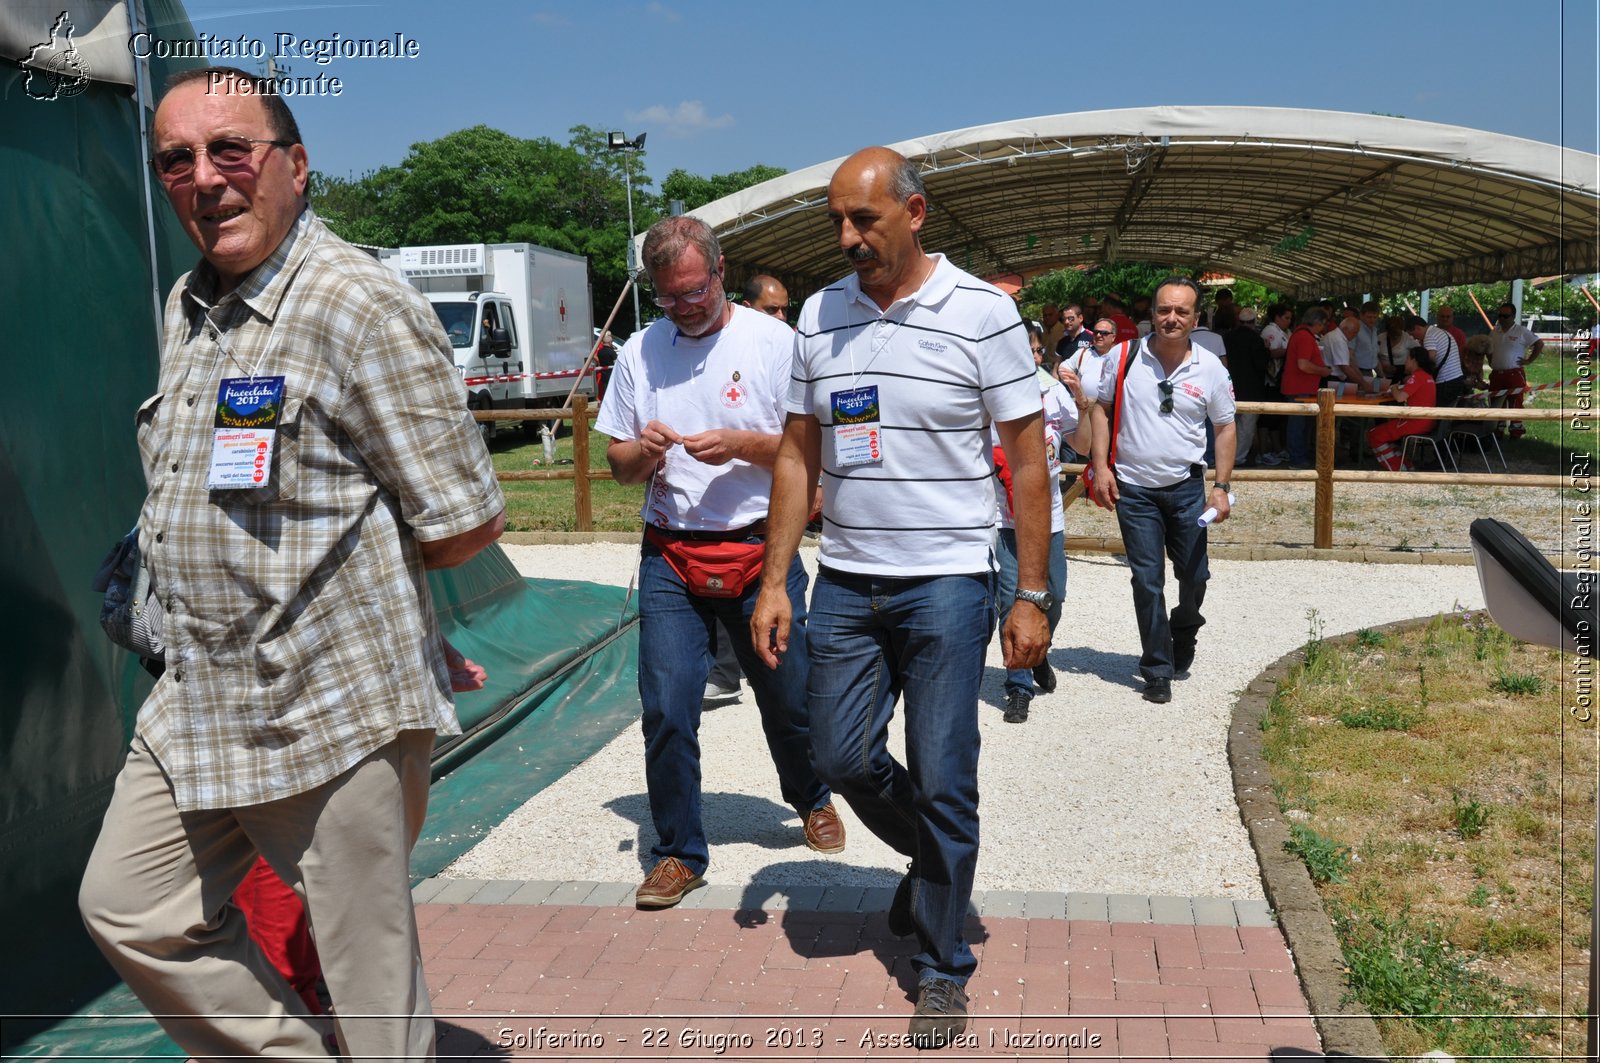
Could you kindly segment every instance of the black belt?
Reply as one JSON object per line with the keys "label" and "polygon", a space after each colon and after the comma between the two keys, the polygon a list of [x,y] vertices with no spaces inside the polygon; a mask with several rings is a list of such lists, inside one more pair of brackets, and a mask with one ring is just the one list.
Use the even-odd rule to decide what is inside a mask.
{"label": "black belt", "polygon": [[765,537],[767,530],[767,522],[764,518],[742,528],[722,531],[676,529],[647,526],[646,531],[672,540],[689,541],[718,542],[738,541],[751,538]]}

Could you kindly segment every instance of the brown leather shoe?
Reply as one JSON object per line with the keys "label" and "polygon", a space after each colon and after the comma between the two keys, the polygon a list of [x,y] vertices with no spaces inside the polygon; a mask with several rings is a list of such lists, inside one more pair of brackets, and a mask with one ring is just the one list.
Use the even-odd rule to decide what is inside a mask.
{"label": "brown leather shoe", "polygon": [[704,878],[691,871],[682,861],[675,857],[667,857],[658,862],[636,892],[636,906],[642,908],[662,908],[677,905],[688,892],[705,884]]}
{"label": "brown leather shoe", "polygon": [[804,833],[807,846],[814,851],[826,854],[834,854],[843,851],[846,845],[845,827],[834,807],[832,803],[813,811],[805,818]]}

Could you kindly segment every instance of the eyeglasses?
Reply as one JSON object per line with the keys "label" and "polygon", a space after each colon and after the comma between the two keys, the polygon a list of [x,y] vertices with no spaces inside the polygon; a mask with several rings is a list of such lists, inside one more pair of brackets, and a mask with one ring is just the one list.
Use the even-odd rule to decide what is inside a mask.
{"label": "eyeglasses", "polygon": [[1031,349],[1033,355],[1037,357],[1041,356],[1046,352],[1043,346],[1033,346]]}
{"label": "eyeglasses", "polygon": [[1099,329],[1093,331],[1093,336],[1105,338],[1113,338],[1116,334],[1115,330],[1097,330]]}
{"label": "eyeglasses", "polygon": [[715,281],[720,275],[721,270],[714,270],[709,274],[706,285],[694,290],[676,295],[652,293],[650,297],[653,304],[662,309],[670,309],[679,304],[694,306],[704,303],[711,295]]}
{"label": "eyeglasses", "polygon": [[[223,137],[197,148],[210,160],[213,167],[219,170],[234,171],[246,170],[250,167],[256,146],[265,144],[275,147],[290,147],[296,142],[273,139],[257,139],[241,137]],[[152,166],[163,179],[170,182],[178,181],[192,174],[196,163],[196,150],[186,147],[166,150],[155,154],[151,161]]]}
{"label": "eyeglasses", "polygon": [[1162,415],[1168,415],[1172,413],[1174,408],[1173,385],[1170,381],[1165,379],[1158,382],[1158,387],[1162,395],[1159,411]]}

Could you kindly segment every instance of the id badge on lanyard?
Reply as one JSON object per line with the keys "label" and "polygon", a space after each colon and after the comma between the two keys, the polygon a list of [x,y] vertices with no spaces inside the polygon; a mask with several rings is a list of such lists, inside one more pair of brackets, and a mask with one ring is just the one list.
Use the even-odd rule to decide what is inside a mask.
{"label": "id badge on lanyard", "polygon": [[277,430],[281,417],[285,377],[281,376],[247,378],[225,378],[220,383],[214,423],[213,447],[207,483],[211,489],[259,489],[268,485]]}
{"label": "id badge on lanyard", "polygon": [[878,389],[875,384],[832,393],[830,398],[833,426],[834,463],[836,467],[846,467],[883,461],[883,444]]}

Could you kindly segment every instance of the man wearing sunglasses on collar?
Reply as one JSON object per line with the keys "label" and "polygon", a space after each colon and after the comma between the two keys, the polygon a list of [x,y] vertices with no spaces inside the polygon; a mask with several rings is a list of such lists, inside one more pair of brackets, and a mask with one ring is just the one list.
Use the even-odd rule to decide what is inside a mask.
{"label": "man wearing sunglasses on collar", "polygon": [[[1153,333],[1128,348],[1118,345],[1105,360],[1093,410],[1093,492],[1095,502],[1116,512],[1130,568],[1135,608],[1142,641],[1140,664],[1145,700],[1160,704],[1171,700],[1171,680],[1192,666],[1208,576],[1205,530],[1198,521],[1208,506],[1217,510],[1213,524],[1229,517],[1229,483],[1236,451],[1235,404],[1227,370],[1213,353],[1191,343],[1200,294],[1198,285],[1188,277],[1172,276],[1155,289]],[[1208,493],[1205,487],[1206,418],[1215,426],[1216,483]],[[1164,595],[1165,555],[1172,560],[1179,585],[1179,603],[1168,617]],[[1117,438],[1112,438],[1113,407]]]}
{"label": "man wearing sunglasses on collar", "polygon": [[670,908],[703,883],[710,856],[701,816],[700,721],[702,702],[717,646],[726,636],[751,685],[784,802],[798,814],[805,845],[827,855],[845,849],[845,831],[827,788],[812,769],[806,699],[808,668],[804,620],[807,577],[798,556],[784,562],[778,581],[800,620],[791,652],[775,670],[761,663],[751,643],[749,623],[759,587],[773,468],[784,423],[783,400],[789,381],[795,335],[782,320],[726,299],[723,260],[716,236],[702,220],[681,215],[660,220],[646,233],[642,251],[654,302],[666,316],[630,337],[620,352],[595,430],[612,437],[606,454],[617,483],[647,485],[642,513],[645,529],[639,577],[640,626],[638,679],[645,746],[645,776],[655,835],[650,872],[635,893],[638,908]]}
{"label": "man wearing sunglasses on collar", "polygon": [[305,202],[309,160],[292,115],[267,80],[234,68],[192,69],[174,76],[154,116],[150,157],[174,214],[203,257],[167,297],[158,386],[134,422],[149,491],[139,519],[140,549],[166,611],[166,670],[139,711],[132,742],[79,892],[86,927],[117,972],[191,1057],[328,1059],[326,1018],[315,1017],[248,937],[246,916],[228,900],[260,855],[304,901],[337,1017],[338,1046],[348,1058],[433,1059],[434,1030],[410,892],[409,857],[425,816],[434,735],[460,733],[451,698],[453,660],[441,638],[424,570],[459,565],[495,540],[504,526],[503,498],[451,360],[449,342],[431,305],[395,273],[330,232]]}

